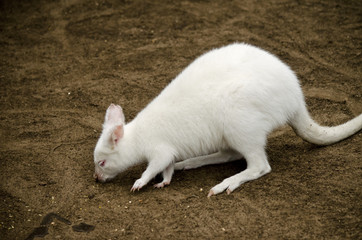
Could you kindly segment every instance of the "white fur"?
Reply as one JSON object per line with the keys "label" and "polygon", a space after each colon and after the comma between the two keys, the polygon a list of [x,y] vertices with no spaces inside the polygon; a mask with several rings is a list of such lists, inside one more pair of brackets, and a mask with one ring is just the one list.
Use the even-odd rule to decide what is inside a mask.
{"label": "white fur", "polygon": [[[271,171],[265,151],[267,136],[272,130],[286,123],[290,124],[299,136],[312,143],[324,145],[339,141],[362,129],[362,115],[342,125],[333,128],[321,127],[311,119],[306,108],[303,94],[296,76],[290,68],[273,55],[256,47],[244,44],[233,44],[209,52],[198,58],[181,73],[144,109],[130,123],[125,124],[121,106],[112,105],[108,108],[102,134],[95,148],[94,159],[96,167],[95,174],[96,179],[103,181],[110,179],[134,164],[147,160],[148,166],[141,178],[137,180],[131,190],[139,190],[159,173],[163,172],[164,180],[155,187],[162,187],[170,183],[174,169],[189,169],[209,164],[213,164],[235,160],[244,157],[247,162],[247,169],[225,180],[211,189],[209,196],[225,191],[230,193],[243,183],[260,177]],[[101,160],[106,160],[105,166],[101,167]]]}

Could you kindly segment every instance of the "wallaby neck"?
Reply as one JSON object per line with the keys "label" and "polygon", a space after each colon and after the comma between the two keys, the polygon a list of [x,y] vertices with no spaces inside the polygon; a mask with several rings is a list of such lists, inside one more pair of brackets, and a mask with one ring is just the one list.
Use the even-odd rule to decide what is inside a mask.
{"label": "wallaby neck", "polygon": [[119,150],[121,156],[125,159],[126,159],[130,166],[136,165],[145,161],[144,152],[144,145],[142,141],[142,140],[137,132],[137,128],[135,122],[132,121],[124,126],[124,138],[119,146],[118,150]]}

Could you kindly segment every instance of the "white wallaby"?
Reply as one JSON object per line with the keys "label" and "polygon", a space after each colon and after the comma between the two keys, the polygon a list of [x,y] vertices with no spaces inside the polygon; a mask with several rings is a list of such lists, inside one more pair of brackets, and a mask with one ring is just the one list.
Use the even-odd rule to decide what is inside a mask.
{"label": "white wallaby", "polygon": [[139,190],[159,173],[163,173],[163,181],[154,187],[162,187],[170,183],[174,170],[194,168],[209,164],[215,164],[245,158],[247,163],[247,169],[226,179],[211,189],[208,196],[214,195],[225,191],[229,194],[245,182],[256,179],[271,171],[265,150],[267,135],[274,129],[286,123],[290,124],[298,135],[308,142],[320,145],[328,145],[339,141],[359,131],[362,127],[362,114],[344,124],[334,127],[322,127],[312,120],[307,110],[303,94],[297,78],[290,68],[273,55],[256,47],[245,44],[233,44],[209,52],[198,58],[171,82],[159,95],[127,125],[120,106],[111,104],[107,110],[102,132],[94,152],[95,171],[94,178],[103,182],[113,178],[119,173],[134,165],[143,161],[148,161],[147,168],[133,186],[130,191]]}

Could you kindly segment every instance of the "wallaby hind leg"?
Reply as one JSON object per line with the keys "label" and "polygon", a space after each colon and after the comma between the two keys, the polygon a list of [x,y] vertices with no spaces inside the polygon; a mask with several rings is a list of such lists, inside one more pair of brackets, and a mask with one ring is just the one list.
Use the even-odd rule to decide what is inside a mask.
{"label": "wallaby hind leg", "polygon": [[270,172],[271,168],[267,160],[267,157],[263,145],[251,151],[241,152],[245,158],[247,163],[247,169],[237,174],[225,179],[219,184],[213,187],[209,192],[208,197],[218,194],[226,190],[228,194],[229,194],[237,188],[242,184],[249,181],[256,179]]}
{"label": "wallaby hind leg", "polygon": [[175,170],[183,170],[192,169],[207,165],[215,164],[219,164],[231,161],[234,161],[242,158],[242,156],[238,153],[234,151],[230,150],[226,150],[224,151],[220,151],[209,155],[192,158],[179,162],[175,164]]}

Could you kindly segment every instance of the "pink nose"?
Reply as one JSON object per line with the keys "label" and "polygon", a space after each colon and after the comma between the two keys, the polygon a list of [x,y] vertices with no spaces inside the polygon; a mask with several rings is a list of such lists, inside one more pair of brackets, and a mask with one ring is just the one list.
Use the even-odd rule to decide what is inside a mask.
{"label": "pink nose", "polygon": [[94,178],[96,182],[103,182],[101,183],[106,182],[106,180],[102,175],[102,174],[95,172],[93,175]]}
{"label": "pink nose", "polygon": [[94,172],[93,177],[97,183],[99,180],[99,178],[97,174],[95,173]]}

